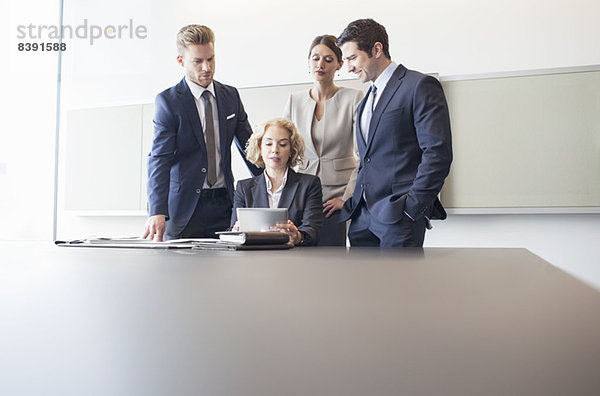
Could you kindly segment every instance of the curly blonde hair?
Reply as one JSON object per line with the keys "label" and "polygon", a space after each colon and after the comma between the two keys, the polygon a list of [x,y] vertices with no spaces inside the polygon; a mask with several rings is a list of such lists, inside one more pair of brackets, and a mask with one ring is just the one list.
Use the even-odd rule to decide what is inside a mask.
{"label": "curly blonde hair", "polygon": [[291,150],[287,165],[289,167],[293,167],[302,163],[305,148],[305,144],[302,137],[297,131],[297,129],[291,120],[284,118],[273,118],[261,124],[259,128],[251,135],[246,145],[246,157],[248,161],[261,168],[265,168],[265,164],[261,154],[261,146],[263,137],[267,129],[271,127],[280,127],[287,130],[290,134],[290,150]]}

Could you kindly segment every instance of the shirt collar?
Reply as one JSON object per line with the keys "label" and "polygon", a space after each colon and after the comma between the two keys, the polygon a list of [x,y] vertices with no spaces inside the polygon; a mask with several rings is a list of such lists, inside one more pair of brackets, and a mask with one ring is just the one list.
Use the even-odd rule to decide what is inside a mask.
{"label": "shirt collar", "polygon": [[392,61],[377,78],[374,82],[373,85],[375,85],[377,89],[378,93],[381,93],[391,78],[392,75],[398,65],[393,61]]}
{"label": "shirt collar", "polygon": [[215,92],[214,89],[214,82],[211,82],[207,88],[204,88],[188,79],[186,75],[185,79],[188,86],[193,96],[199,101],[204,91],[207,90],[216,98]]}
{"label": "shirt collar", "polygon": [[[266,186],[268,194],[269,193],[271,193],[272,184],[270,179],[267,174],[265,168],[264,174],[266,182]],[[282,184],[278,190],[277,191],[281,190],[286,185],[288,174],[289,166],[286,170],[283,180]]]}

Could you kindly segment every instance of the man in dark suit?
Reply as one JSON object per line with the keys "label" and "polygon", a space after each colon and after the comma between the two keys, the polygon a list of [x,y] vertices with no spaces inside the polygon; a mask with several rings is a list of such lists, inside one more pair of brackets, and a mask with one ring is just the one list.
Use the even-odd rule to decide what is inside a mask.
{"label": "man in dark suit", "polygon": [[388,37],[384,27],[371,19],[361,19],[350,23],[339,37],[337,43],[342,50],[349,72],[354,72],[362,82],[372,82],[369,91],[357,109],[356,137],[361,160],[354,195],[345,202],[340,218],[343,222],[352,219],[348,235],[352,246],[374,246],[389,247],[422,246],[426,228],[430,228],[430,218],[444,219],[447,215],[437,197],[449,172],[452,159],[450,124],[447,104],[441,85],[437,79],[406,68],[393,62],[389,53]]}
{"label": "man in dark suit", "polygon": [[[214,33],[204,25],[189,25],[182,28],[177,35],[178,63],[185,69],[185,77],[176,85],[158,94],[155,102],[154,139],[148,161],[148,203],[149,217],[145,227],[144,236],[157,240],[194,237],[214,237],[216,231],[226,230],[229,226],[233,197],[233,177],[231,169],[231,146],[233,139],[242,155],[246,142],[252,133],[247,116],[236,89],[213,80],[215,68]],[[261,170],[247,163],[253,173],[258,174]]]}

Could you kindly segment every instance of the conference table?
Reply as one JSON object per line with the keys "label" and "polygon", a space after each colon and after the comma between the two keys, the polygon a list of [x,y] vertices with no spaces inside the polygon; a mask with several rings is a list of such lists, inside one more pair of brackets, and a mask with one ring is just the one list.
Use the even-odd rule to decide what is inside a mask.
{"label": "conference table", "polygon": [[10,395],[448,395],[600,395],[600,293],[524,249],[470,248],[379,249],[367,248],[295,248],[284,251],[194,251],[186,249],[136,249],[57,247],[48,242],[1,242],[0,253],[0,395]]}

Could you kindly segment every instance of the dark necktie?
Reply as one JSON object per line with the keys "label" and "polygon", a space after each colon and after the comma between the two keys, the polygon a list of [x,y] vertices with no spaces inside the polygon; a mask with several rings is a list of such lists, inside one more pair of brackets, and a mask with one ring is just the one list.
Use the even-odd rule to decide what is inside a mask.
{"label": "dark necktie", "polygon": [[210,99],[211,91],[205,90],[202,95],[205,105],[205,130],[204,132],[205,136],[208,165],[208,169],[207,182],[210,187],[215,184],[217,180],[216,169],[216,161],[215,138],[212,105]]}
{"label": "dark necktie", "polygon": [[371,87],[365,108],[363,110],[363,116],[365,119],[364,128],[362,128],[362,133],[365,141],[367,141],[369,131],[369,127],[375,105],[375,102],[377,90],[376,86],[373,84]]}
{"label": "dark necktie", "polygon": [[372,85],[371,93],[372,97],[371,106],[371,114],[373,113],[375,105],[376,98],[377,92],[377,87],[374,85]]}

